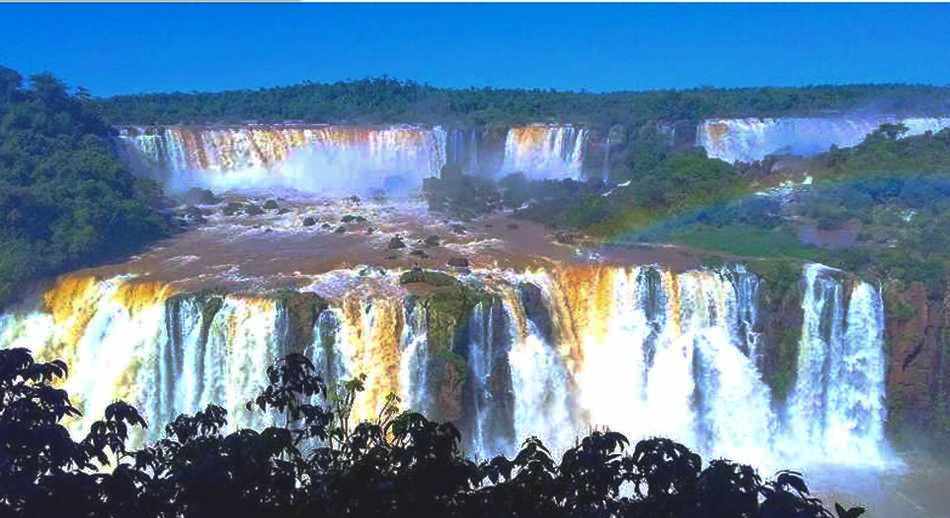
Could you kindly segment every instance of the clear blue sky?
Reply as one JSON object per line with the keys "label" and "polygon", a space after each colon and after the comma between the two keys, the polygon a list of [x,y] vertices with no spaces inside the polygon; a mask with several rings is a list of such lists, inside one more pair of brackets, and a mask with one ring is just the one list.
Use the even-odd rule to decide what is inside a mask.
{"label": "clear blue sky", "polygon": [[84,85],[96,95],[158,91],[215,90],[283,85],[309,80],[321,82],[385,75],[450,87],[481,86],[605,90],[833,83],[880,82],[950,83],[950,5],[501,5],[315,5],[309,4],[233,5],[0,5],[0,63],[27,74],[49,70],[73,85]]}

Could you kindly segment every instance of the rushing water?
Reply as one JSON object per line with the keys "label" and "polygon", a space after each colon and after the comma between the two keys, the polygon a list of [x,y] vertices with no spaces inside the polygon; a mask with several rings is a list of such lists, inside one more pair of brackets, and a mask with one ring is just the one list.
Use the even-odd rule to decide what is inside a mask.
{"label": "rushing water", "polygon": [[[514,451],[518,440],[534,434],[559,451],[593,427],[608,427],[638,438],[660,435],[679,440],[707,456],[723,456],[769,469],[792,464],[823,463],[841,466],[882,466],[889,461],[885,439],[883,308],[879,289],[817,264],[803,270],[802,326],[795,384],[786,402],[774,397],[759,365],[764,354],[757,319],[761,281],[739,265],[721,271],[699,270],[675,273],[656,267],[567,266],[524,273],[501,272],[507,280],[490,288],[497,295],[474,306],[454,349],[464,359],[466,384],[458,394],[445,386],[428,339],[429,308],[401,295],[345,296],[319,315],[306,351],[331,383],[366,373],[366,390],[356,403],[356,418],[374,416],[388,393],[399,394],[404,405],[432,415],[452,414],[445,404],[461,408],[458,420],[470,452],[480,457]],[[35,309],[9,313],[0,318],[0,347],[29,346],[42,358],[63,357],[72,365],[66,387],[86,413],[72,428],[81,433],[115,398],[125,398],[142,409],[151,422],[152,439],[173,416],[215,403],[228,409],[232,426],[266,426],[274,418],[248,413],[243,407],[266,382],[266,366],[290,350],[289,312],[281,300],[260,296],[174,294],[160,285],[121,278],[103,280],[66,278],[45,294]]]}
{"label": "rushing water", "polygon": [[908,129],[904,136],[920,135],[928,131],[936,132],[950,126],[950,118],[924,118],[920,117],[900,118],[885,116],[868,116],[848,118],[802,118],[798,117],[776,118],[714,119],[703,121],[697,129],[697,146],[704,148],[709,156],[732,163],[758,161],[772,154],[784,153],[809,156],[826,151],[832,147],[852,147],[863,141],[865,137],[885,123],[903,123]]}
{"label": "rushing water", "polygon": [[[444,165],[451,164],[470,174],[481,173],[479,131],[468,129],[400,125],[380,127],[321,125],[245,125],[229,127],[131,127],[121,129],[119,140],[126,159],[140,172],[159,179],[171,189],[202,187],[217,190],[259,188],[292,188],[307,192],[348,194],[381,189],[391,193],[420,186],[425,177],[439,177]],[[509,128],[503,151],[501,170],[490,173],[522,172],[531,178],[544,179],[580,178],[588,131],[569,126],[535,125]]]}

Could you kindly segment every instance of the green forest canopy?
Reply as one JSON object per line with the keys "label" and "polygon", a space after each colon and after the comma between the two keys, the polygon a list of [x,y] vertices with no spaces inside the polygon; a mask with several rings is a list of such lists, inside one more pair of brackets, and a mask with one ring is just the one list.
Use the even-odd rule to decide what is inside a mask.
{"label": "green forest canopy", "polygon": [[506,89],[484,88],[450,89],[383,77],[355,81],[328,83],[307,82],[291,86],[206,93],[160,93],[118,96],[97,100],[104,116],[115,124],[229,123],[253,121],[264,122],[294,121],[332,123],[436,123],[464,125],[505,125],[553,121],[599,126],[622,123],[638,123],[648,120],[678,120],[720,116],[745,116],[810,115],[839,111],[867,110],[897,113],[950,113],[950,87],[896,84],[718,89],[709,87],[687,90],[595,93],[533,89]]}
{"label": "green forest canopy", "polygon": [[0,304],[11,295],[16,285],[33,278],[53,274],[123,252],[166,233],[166,223],[149,202],[157,197],[158,187],[153,183],[134,177],[116,157],[110,141],[112,129],[98,114],[87,93],[81,89],[74,95],[69,94],[64,84],[49,74],[33,75],[25,88],[21,75],[0,65],[0,214],[4,218],[0,230]]}

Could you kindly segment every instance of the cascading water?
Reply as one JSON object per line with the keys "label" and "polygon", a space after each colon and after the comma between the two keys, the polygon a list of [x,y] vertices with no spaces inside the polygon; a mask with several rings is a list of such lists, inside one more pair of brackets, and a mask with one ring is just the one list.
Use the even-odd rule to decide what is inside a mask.
{"label": "cascading water", "polygon": [[813,460],[834,463],[861,463],[880,464],[885,463],[883,425],[885,414],[884,399],[883,306],[880,293],[867,284],[860,281],[854,288],[847,308],[844,302],[844,283],[836,276],[841,273],[813,263],[805,268],[805,294],[802,305],[804,320],[799,350],[797,379],[787,409],[787,435],[784,439],[786,449],[810,455]]}
{"label": "cascading water", "polygon": [[758,161],[772,154],[784,153],[807,156],[826,151],[832,146],[851,147],[863,141],[865,137],[886,123],[902,123],[909,129],[903,136],[919,135],[929,131],[936,132],[950,126],[950,117],[925,118],[921,117],[903,118],[884,116],[869,116],[849,118],[770,118],[714,119],[702,121],[697,130],[697,146],[704,148],[709,157],[732,163]]}
{"label": "cascading water", "polygon": [[588,130],[567,126],[545,125],[522,126],[509,129],[506,138],[502,174],[521,172],[528,178],[541,180],[580,179],[582,175],[582,166],[588,138]]}
{"label": "cascading water", "polygon": [[[436,415],[454,412],[472,455],[482,458],[514,451],[523,438],[536,434],[557,452],[594,427],[609,427],[635,439],[657,435],[677,439],[707,456],[721,456],[767,468],[823,462],[853,465],[880,465],[887,460],[885,438],[883,308],[880,290],[817,264],[804,269],[803,323],[794,386],[786,401],[775,399],[761,366],[769,350],[759,335],[758,294],[763,282],[741,266],[675,273],[656,266],[624,267],[574,265],[520,273],[504,272],[503,283],[492,277],[489,296],[473,306],[450,351],[430,352],[430,308],[405,294],[387,293],[368,298],[347,294],[314,317],[312,343],[291,346],[291,316],[281,299],[266,296],[179,294],[163,285],[122,277],[103,280],[66,277],[44,295],[36,308],[10,312],[0,317],[0,347],[30,346],[41,359],[64,358],[71,366],[66,386],[86,415],[70,429],[81,434],[112,400],[123,398],[139,407],[150,421],[153,439],[174,416],[215,403],[228,409],[230,428],[268,426],[274,417],[248,413],[244,407],[266,383],[266,366],[297,346],[307,353],[330,385],[365,373],[365,387],[354,406],[354,419],[374,418],[389,393],[401,395],[404,406]],[[454,353],[467,372],[446,379],[444,358]],[[456,392],[448,383],[465,383]]]}
{"label": "cascading water", "polygon": [[424,177],[438,176],[446,160],[446,131],[438,127],[393,126],[378,128],[366,128],[343,126],[250,125],[226,128],[204,127],[124,128],[119,135],[129,162],[165,182],[168,188],[206,187],[217,190],[284,187],[323,194],[375,189],[396,190],[420,185]]}

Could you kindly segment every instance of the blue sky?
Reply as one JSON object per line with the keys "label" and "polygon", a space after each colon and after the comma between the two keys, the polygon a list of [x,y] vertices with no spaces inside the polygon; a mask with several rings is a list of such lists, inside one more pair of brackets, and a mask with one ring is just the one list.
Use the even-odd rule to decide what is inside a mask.
{"label": "blue sky", "polygon": [[950,85],[950,5],[682,5],[570,5],[508,4],[324,5],[302,4],[260,5],[0,5],[0,63],[26,74],[49,70],[73,85],[84,85],[96,95],[158,91],[214,90],[276,86],[308,80],[322,82],[386,75],[444,86],[532,87],[599,91],[718,86],[798,85],[823,83],[906,82]]}

